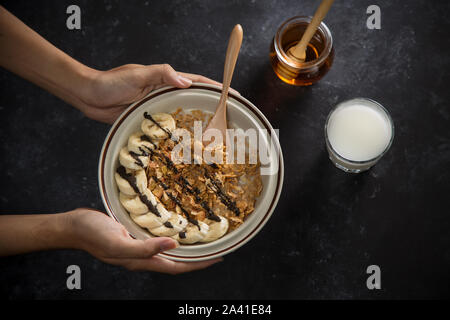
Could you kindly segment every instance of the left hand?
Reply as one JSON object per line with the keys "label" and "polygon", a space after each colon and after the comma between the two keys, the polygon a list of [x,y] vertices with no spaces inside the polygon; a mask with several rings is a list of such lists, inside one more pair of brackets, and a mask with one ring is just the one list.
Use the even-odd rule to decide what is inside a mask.
{"label": "left hand", "polygon": [[200,75],[177,72],[168,64],[150,65],[127,64],[107,71],[95,71],[91,76],[82,95],[81,99],[83,103],[79,108],[87,117],[102,122],[113,123],[120,114],[132,103],[141,99],[146,96],[149,92],[167,85],[171,85],[180,88],[187,88],[194,82],[199,82],[220,85],[220,83]]}
{"label": "left hand", "polygon": [[65,229],[64,238],[69,243],[69,247],[86,251],[98,259],[109,264],[118,265],[134,271],[151,271],[172,274],[178,274],[203,269],[223,260],[222,258],[196,262],[188,262],[172,261],[158,255],[158,253],[175,248],[178,244],[175,240],[165,237],[156,237],[145,240],[140,240],[134,239],[130,236],[125,227],[103,213],[93,210],[85,208],[81,208],[61,214],[61,218],[64,222]]}

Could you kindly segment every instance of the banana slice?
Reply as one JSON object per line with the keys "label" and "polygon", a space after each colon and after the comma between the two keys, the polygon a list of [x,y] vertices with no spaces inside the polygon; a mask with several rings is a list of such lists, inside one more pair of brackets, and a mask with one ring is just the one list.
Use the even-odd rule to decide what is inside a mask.
{"label": "banana slice", "polygon": [[148,136],[152,139],[164,139],[169,137],[168,132],[172,132],[176,127],[176,123],[174,119],[170,114],[164,113],[157,113],[150,116],[155,122],[149,119],[145,119],[141,124],[141,130]]}
{"label": "banana slice", "polygon": [[[122,167],[123,168],[118,170],[124,170],[127,175],[133,175],[135,179],[136,187],[138,188],[139,192],[143,192],[147,187],[147,178],[146,174],[144,170],[133,171]],[[115,174],[115,179],[120,192],[126,195],[135,196],[136,192],[128,180],[124,179],[117,171]]]}
{"label": "banana slice", "polygon": [[169,237],[174,235],[185,229],[188,223],[187,219],[184,217],[178,214],[170,212],[172,213],[171,219],[170,217],[162,226],[148,230],[154,235],[157,236],[165,236]]}
{"label": "banana slice", "polygon": [[157,147],[157,142],[153,143],[151,142],[146,140],[146,139],[150,139],[143,134],[145,133],[138,131],[140,132],[136,132],[129,137],[128,142],[128,150],[133,152],[137,154],[142,154],[142,150],[148,152],[148,149],[154,150],[156,145]]}
{"label": "banana slice", "polygon": [[130,215],[134,222],[143,228],[152,229],[160,227],[171,217],[170,213],[166,211],[166,213],[161,213],[161,217],[159,217],[151,212],[149,212],[145,214],[135,214],[131,213]]}
{"label": "banana slice", "polygon": [[[120,201],[127,211],[131,213],[138,214],[143,214],[149,212],[149,211],[154,214],[158,216],[158,215],[162,217],[168,215],[170,218],[170,215],[164,207],[160,206],[152,192],[147,188],[139,195],[129,196],[121,192],[119,198]],[[156,213],[153,211],[157,211]]]}
{"label": "banana slice", "polygon": [[171,237],[174,239],[183,244],[192,244],[200,241],[205,238],[209,230],[209,226],[205,223],[201,221],[198,221],[200,228],[200,229],[195,225],[191,223],[188,224],[185,230],[182,231]]}
{"label": "banana slice", "polygon": [[119,199],[121,203],[125,208],[128,212],[136,214],[142,214],[146,213],[150,210],[149,209],[141,200],[139,196],[140,195],[132,195],[134,196],[127,195],[121,192],[120,191]]}
{"label": "banana slice", "polygon": [[227,232],[229,224],[227,219],[222,216],[219,215],[220,221],[214,221],[209,219],[205,219],[205,222],[209,224],[209,229],[206,235],[201,241],[202,242],[210,242],[215,240],[221,237]]}
{"label": "banana slice", "polygon": [[137,154],[138,153],[130,153],[127,148],[128,147],[125,147],[120,150],[119,155],[119,161],[121,165],[129,169],[135,170],[139,170],[148,166],[149,161],[149,157],[147,156],[141,155],[141,153]]}

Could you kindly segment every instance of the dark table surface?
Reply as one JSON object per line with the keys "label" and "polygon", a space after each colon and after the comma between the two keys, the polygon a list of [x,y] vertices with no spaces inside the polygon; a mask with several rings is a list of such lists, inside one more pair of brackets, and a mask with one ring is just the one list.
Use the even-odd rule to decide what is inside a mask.
{"label": "dark table surface", "polygon": [[[318,1],[77,1],[82,13],[82,30],[71,31],[66,28],[66,9],[73,1],[3,1],[4,6],[56,46],[87,65],[103,70],[129,63],[170,63],[176,70],[202,74],[217,80],[222,78],[226,42],[233,25],[240,23],[244,30],[244,39],[232,85],[259,108],[279,131],[285,164],[284,188],[279,203],[270,221],[253,240],[225,258],[224,262],[202,271],[175,276],[145,272],[133,272],[98,261],[85,252],[66,250],[34,253],[0,259],[0,292],[2,297],[51,299],[58,298],[158,298],[167,299],[252,298],[271,299],[425,298],[450,297],[450,208],[449,57],[450,6],[448,1],[378,1],[381,11],[381,30],[368,30],[366,9],[373,1],[336,1],[325,21],[334,36],[335,58],[333,67],[321,82],[309,88],[292,87],[279,81],[271,69],[268,57],[269,45],[279,23],[294,15],[312,15]],[[1,213],[7,214],[63,212],[81,206],[103,210],[97,183],[98,155],[110,126],[87,119],[75,109],[41,89],[4,70],[0,70],[0,87]],[[392,148],[378,164],[366,174],[350,175],[336,169],[328,159],[324,142],[323,127],[327,114],[336,103],[355,97],[369,97],[386,106],[394,120],[396,132]],[[66,268],[74,263],[82,269],[82,290],[66,289]],[[366,268],[373,264],[381,267],[382,290],[368,290]]]}

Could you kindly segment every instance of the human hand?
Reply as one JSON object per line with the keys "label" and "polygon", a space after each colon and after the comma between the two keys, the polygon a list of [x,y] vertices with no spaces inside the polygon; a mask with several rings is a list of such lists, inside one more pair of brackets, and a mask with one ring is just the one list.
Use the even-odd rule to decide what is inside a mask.
{"label": "human hand", "polygon": [[170,85],[181,88],[187,88],[194,82],[198,82],[221,85],[217,82],[200,75],[177,72],[168,64],[152,65],[127,64],[107,71],[99,71],[82,64],[55,47],[1,6],[0,7],[0,66],[36,84],[80,110],[88,117],[102,122],[113,123],[118,116],[132,103],[144,97],[151,91],[166,85]]}
{"label": "human hand", "polygon": [[72,247],[86,251],[101,261],[111,264],[122,266],[130,270],[142,270],[153,271],[172,274],[177,274],[205,268],[222,260],[222,258],[198,262],[178,262],[166,259],[157,255],[158,253],[175,248],[178,244],[175,240],[165,237],[157,237],[145,240],[137,240],[132,238],[128,233],[124,226],[115,221],[108,216],[98,211],[84,208],[80,208],[66,213],[70,235],[73,240]]}
{"label": "human hand", "polygon": [[88,117],[102,122],[113,123],[118,116],[132,103],[141,99],[152,91],[167,85],[171,85],[180,88],[187,88],[194,82],[199,82],[220,85],[220,83],[200,75],[177,72],[168,64],[150,65],[127,64],[107,71],[93,71],[89,78],[81,95],[82,105],[78,107]]}

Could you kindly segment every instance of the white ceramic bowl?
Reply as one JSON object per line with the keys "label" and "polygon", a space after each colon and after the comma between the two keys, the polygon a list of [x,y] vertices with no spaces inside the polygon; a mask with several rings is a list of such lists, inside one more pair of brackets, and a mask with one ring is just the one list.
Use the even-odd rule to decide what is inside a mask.
{"label": "white ceramic bowl", "polygon": [[[127,144],[128,137],[140,128],[144,112],[154,113],[159,112],[172,112],[180,107],[185,110],[199,109],[213,114],[220,98],[221,89],[213,85],[196,83],[187,89],[181,89],[173,87],[165,87],[151,93],[142,100],[131,105],[116,121],[110,130],[105,140],[100,156],[98,177],[101,196],[107,212],[114,219],[126,227],[131,236],[138,239],[145,239],[153,236],[147,230],[137,225],[130,217],[119,201],[119,192],[113,175],[118,165],[118,155],[121,148]],[[281,149],[277,138],[272,140],[277,151],[270,154],[271,164],[278,163],[278,169],[273,175],[262,175],[263,189],[255,205],[255,210],[240,227],[221,238],[210,243],[189,245],[182,245],[178,248],[161,253],[160,256],[179,261],[197,261],[210,259],[222,256],[235,250],[247,242],[258,233],[269,219],[277,204],[282,188],[284,173],[283,159]],[[250,128],[265,129],[270,132],[273,128],[263,114],[251,103],[241,96],[230,93],[228,101],[227,118],[234,126],[246,130]]]}

